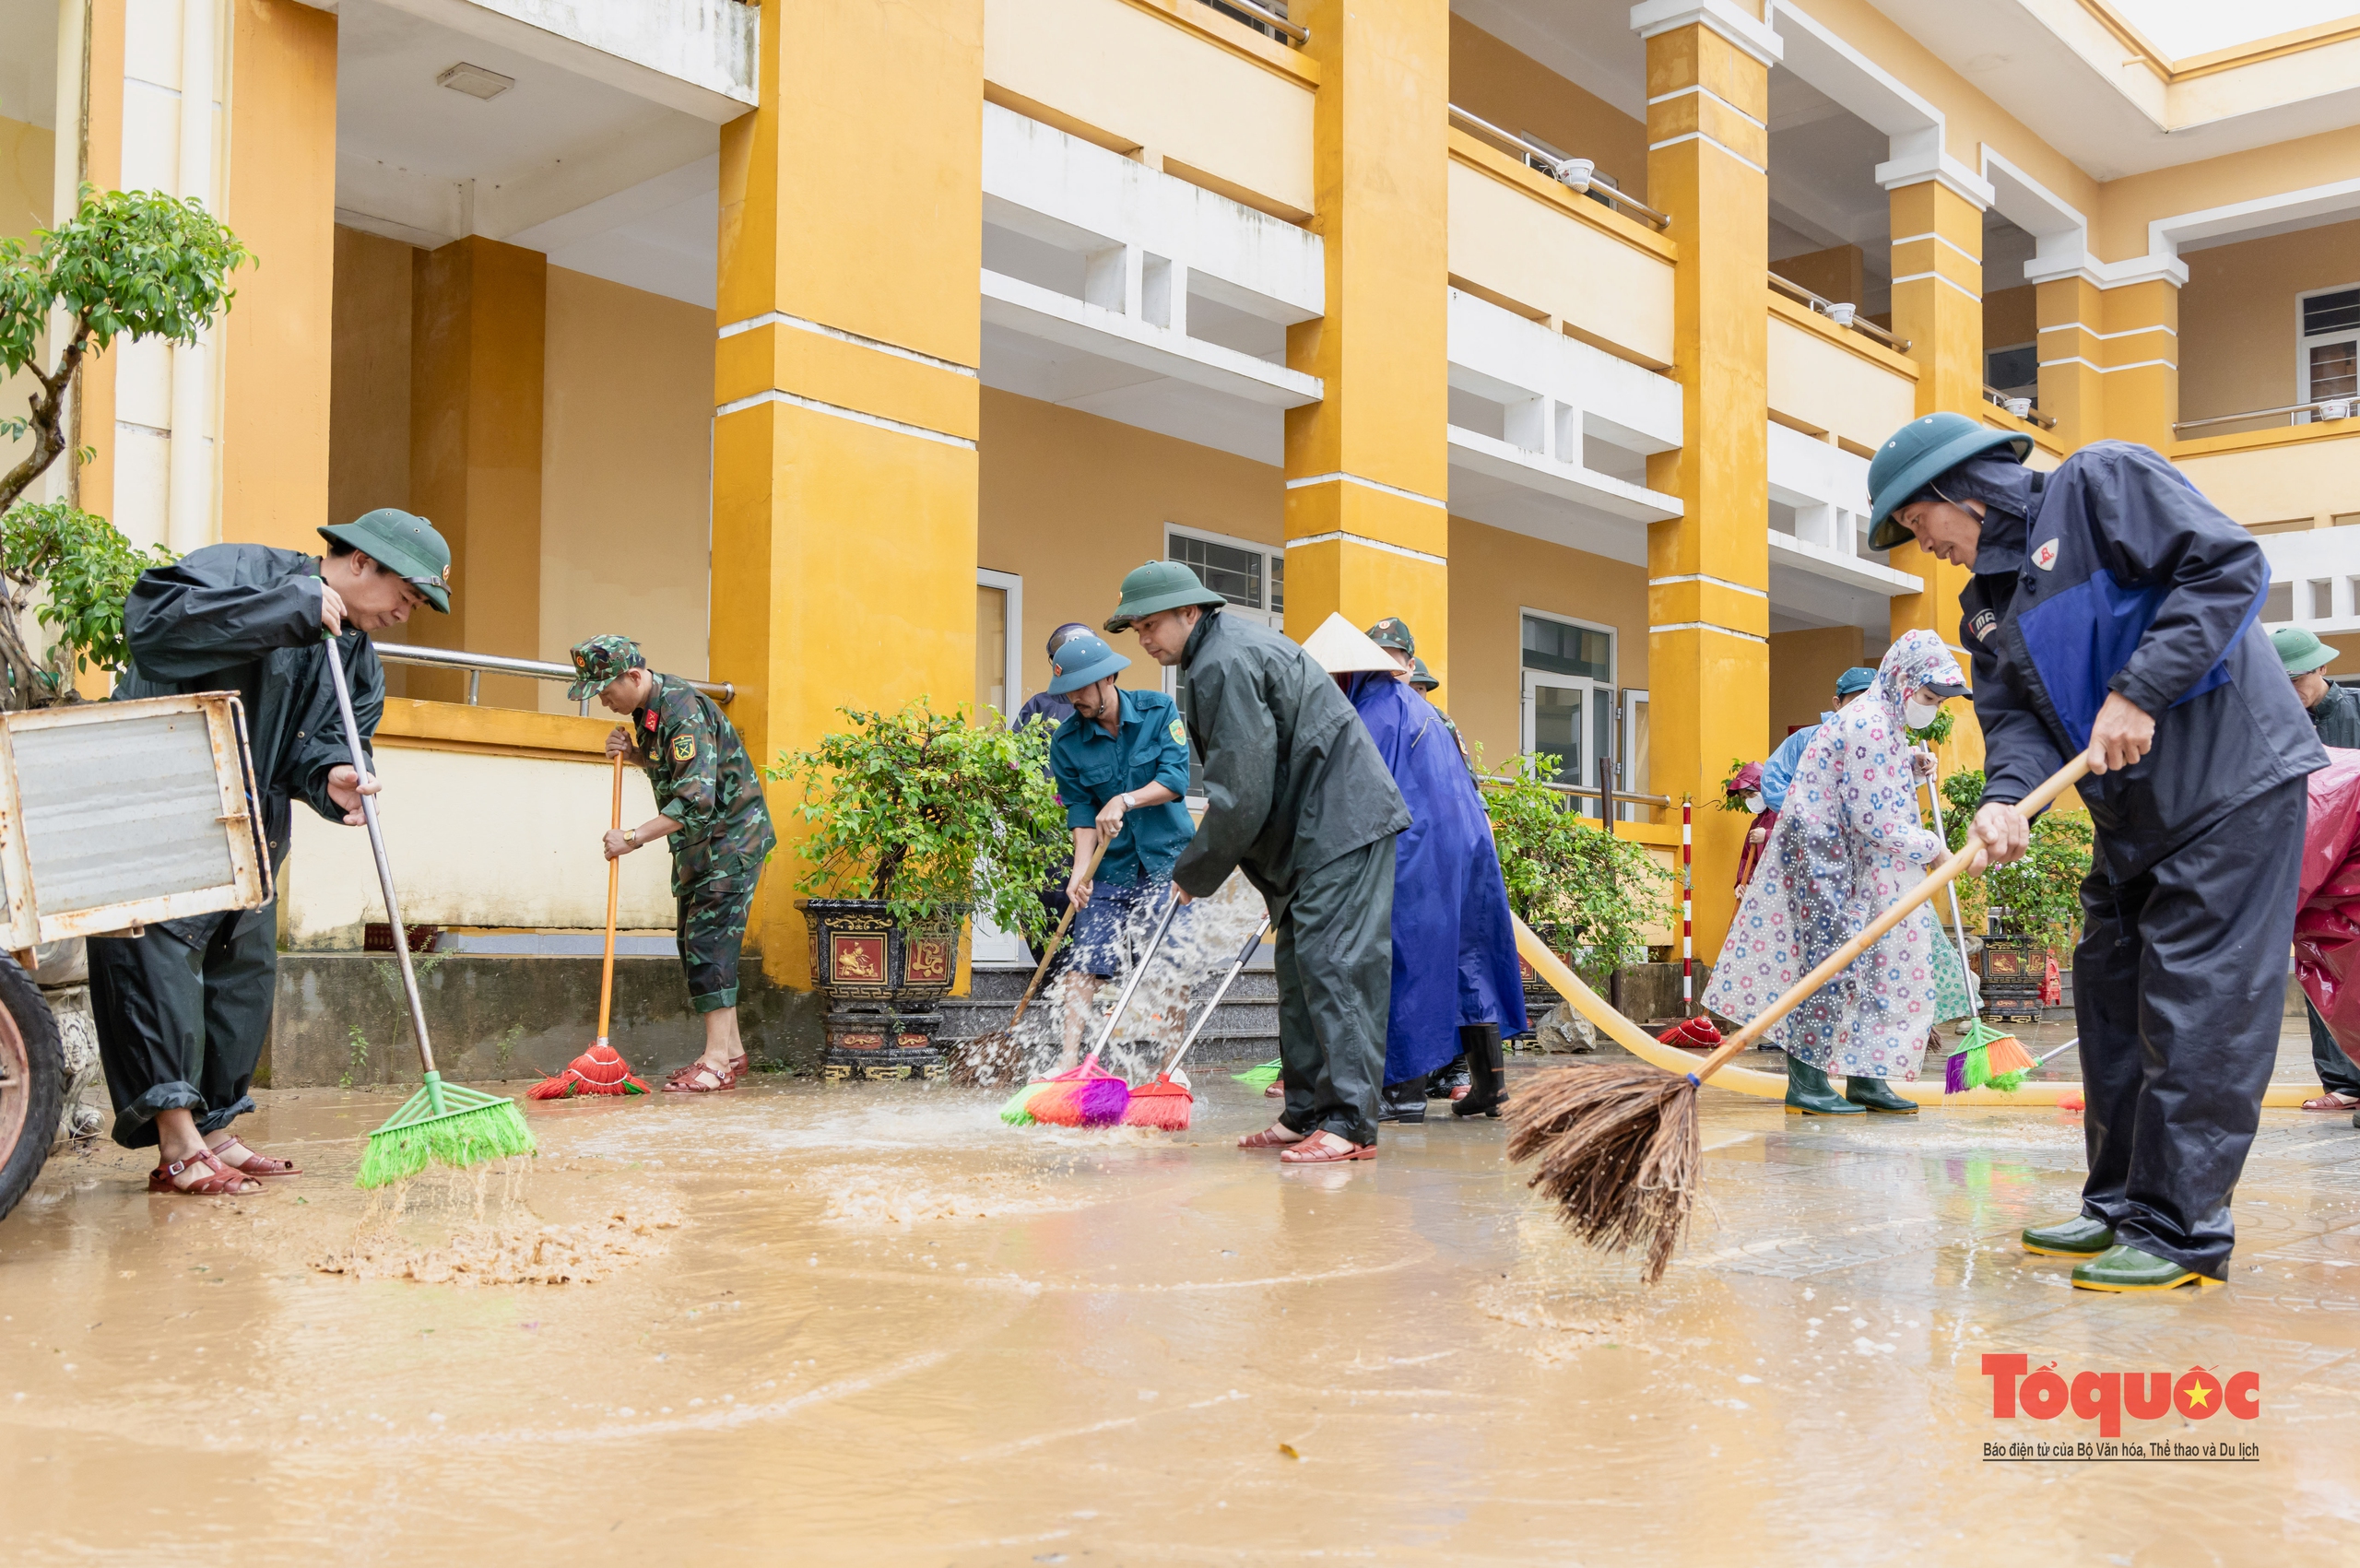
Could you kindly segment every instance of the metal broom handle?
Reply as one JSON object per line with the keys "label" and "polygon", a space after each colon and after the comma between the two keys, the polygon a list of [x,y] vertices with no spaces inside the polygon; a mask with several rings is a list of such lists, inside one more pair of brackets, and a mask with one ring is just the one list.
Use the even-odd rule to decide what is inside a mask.
{"label": "metal broom handle", "polygon": [[[1734,1033],[1689,1078],[1700,1083],[1847,968],[1862,953],[1965,870],[1981,847],[1970,831],[1969,841],[1925,878],[1919,884],[1822,962],[1742,1029]],[[2083,752],[2033,790],[2016,808],[2027,819],[2087,774],[2089,754]]]}
{"label": "metal broom handle", "polygon": [[[360,802],[392,931],[405,994],[424,1074],[435,1075],[436,1069],[393,876],[372,795],[362,794]],[[353,766],[359,779],[364,782],[372,776],[363,749],[336,636],[324,634],[326,658]]]}
{"label": "metal broom handle", "polygon": [[1136,968],[1123,988],[1114,1010],[1109,1015],[1091,1050],[1093,1058],[1103,1051],[1126,1011],[1134,993],[1161,949],[1162,940],[1180,905],[1175,888]]}
{"label": "metal broom handle", "polygon": [[1270,922],[1267,914],[1252,933],[1196,1022],[1162,1068],[1159,1076],[1168,1078],[1217,1010],[1226,995],[1268,929]]}

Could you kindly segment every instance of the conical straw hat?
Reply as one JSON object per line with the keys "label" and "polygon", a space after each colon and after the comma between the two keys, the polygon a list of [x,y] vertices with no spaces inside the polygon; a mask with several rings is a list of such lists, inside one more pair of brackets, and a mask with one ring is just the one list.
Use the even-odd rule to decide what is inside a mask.
{"label": "conical straw hat", "polygon": [[1332,612],[1302,645],[1331,676],[1364,671],[1396,672],[1399,667],[1389,654],[1337,612]]}

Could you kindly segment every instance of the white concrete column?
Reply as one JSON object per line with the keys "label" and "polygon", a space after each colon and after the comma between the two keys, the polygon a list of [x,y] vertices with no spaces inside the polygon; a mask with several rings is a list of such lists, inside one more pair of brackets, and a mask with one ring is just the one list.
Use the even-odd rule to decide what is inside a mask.
{"label": "white concrete column", "polygon": [[[167,543],[176,553],[185,553],[218,538],[215,517],[218,484],[212,417],[214,366],[213,334],[208,328],[195,345],[173,348],[170,396],[171,440],[169,474]],[[218,41],[223,12],[219,0],[182,0],[182,19],[177,195],[200,202],[217,215],[223,207],[216,183]]]}

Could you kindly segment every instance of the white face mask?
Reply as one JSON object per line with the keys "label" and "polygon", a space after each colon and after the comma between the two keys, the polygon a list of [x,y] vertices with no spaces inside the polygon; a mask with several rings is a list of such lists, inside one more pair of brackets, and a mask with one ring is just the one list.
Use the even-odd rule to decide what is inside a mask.
{"label": "white face mask", "polygon": [[1758,815],[1765,809],[1766,800],[1759,792],[1747,795],[1744,798],[1745,808],[1751,813]]}
{"label": "white face mask", "polygon": [[1941,702],[1923,702],[1913,697],[1905,701],[1905,717],[1906,727],[1912,731],[1923,729],[1932,723],[1940,710]]}

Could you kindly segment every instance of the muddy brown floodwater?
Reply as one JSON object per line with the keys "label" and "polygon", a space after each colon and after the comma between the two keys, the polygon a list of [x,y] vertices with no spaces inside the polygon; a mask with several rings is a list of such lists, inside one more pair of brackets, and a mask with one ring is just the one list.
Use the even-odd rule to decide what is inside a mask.
{"label": "muddy brown floodwater", "polygon": [[[1570,1243],[1503,1161],[1501,1123],[1389,1129],[1375,1163],[1294,1171],[1229,1146],[1272,1104],[1210,1072],[1193,1130],[1178,1136],[1004,1127],[996,1093],[916,1086],[757,1083],[738,1093],[532,1107],[544,1154],[526,1172],[424,1178],[390,1198],[349,1187],[362,1137],[392,1102],[333,1091],[277,1093],[240,1131],[311,1173],[239,1201],[146,1197],[143,1159],[113,1149],[59,1158],[0,1234],[0,1533],[6,1562],[911,1563],[1402,1562],[2350,1562],[2360,1512],[2360,1135],[2342,1118],[2270,1111],[2236,1202],[2240,1239],[2229,1288],[2121,1298],[2071,1291],[2065,1262],[2021,1253],[2017,1228],[2074,1208],[2082,1170],[2079,1122],[2057,1112],[1965,1111],[1828,1122],[1706,1091],[1707,1197],[1684,1251],[1658,1288]],[[2096,1418],[1995,1419],[1987,1352],[2076,1373],[2259,1373],[2258,1412],[2124,1420],[2110,1454]],[[2024,1444],[2032,1457],[1985,1460],[1986,1444]]]}

